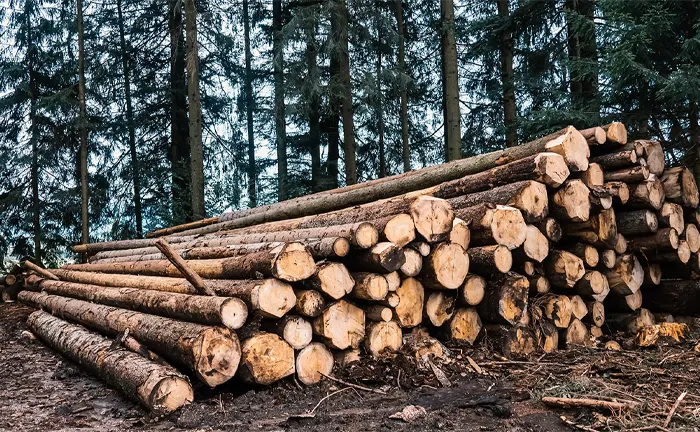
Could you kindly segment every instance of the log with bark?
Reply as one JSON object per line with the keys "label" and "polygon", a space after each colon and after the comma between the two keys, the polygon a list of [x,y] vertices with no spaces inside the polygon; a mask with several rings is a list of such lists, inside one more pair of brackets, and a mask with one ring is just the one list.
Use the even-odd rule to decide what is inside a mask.
{"label": "log with bark", "polygon": [[531,354],[535,351],[537,344],[533,332],[525,326],[519,325],[511,326],[495,324],[497,325],[487,325],[485,328],[486,337],[491,344],[503,354],[506,358],[520,358],[525,357]]}
{"label": "log with bark", "polygon": [[562,239],[563,231],[560,224],[554,217],[548,217],[541,221],[537,225],[540,230],[550,241],[554,242],[558,242]]}
{"label": "log with bark", "polygon": [[401,285],[394,294],[398,297],[398,303],[394,305],[394,318],[402,328],[410,328],[418,326],[422,322],[425,294],[423,286],[416,279],[410,278],[404,279]]}
{"label": "log with bark", "polygon": [[438,335],[440,339],[459,345],[473,345],[476,341],[481,331],[482,327],[481,319],[476,309],[469,307],[463,307],[455,310],[450,320],[438,330]]}
{"label": "log with bark", "polygon": [[346,266],[340,263],[332,262],[324,262],[317,265],[315,273],[310,277],[303,281],[303,285],[308,288],[324,293],[333,299],[337,300],[352,292],[356,282],[349,272]]}
{"label": "log with bark", "polygon": [[425,302],[424,315],[433,326],[437,327],[441,326],[452,317],[455,311],[456,297],[443,291],[434,291],[429,294]]}
{"label": "log with bark", "polygon": [[603,186],[608,193],[613,199],[613,205],[618,206],[624,205],[628,202],[630,195],[629,187],[626,183],[619,181],[608,181]]}
{"label": "log with bark", "polygon": [[446,289],[451,290],[459,288],[465,280],[470,267],[470,257],[460,245],[446,242],[438,245],[432,250],[429,256],[424,259],[422,271],[418,278],[426,288],[435,289]]}
{"label": "log with bark", "polygon": [[655,213],[649,210],[634,210],[636,211],[620,212],[616,214],[617,230],[620,234],[632,236],[637,235],[646,235],[655,233],[658,229],[659,224],[658,219]]}
{"label": "log with bark", "polygon": [[615,171],[606,171],[604,177],[605,182],[623,182],[629,184],[642,182],[648,179],[650,175],[649,169],[644,165],[636,166]]}
{"label": "log with bark", "polygon": [[305,317],[314,318],[320,315],[322,311],[326,308],[326,303],[323,295],[319,292],[315,290],[297,290],[295,293],[296,299],[295,312]]}
{"label": "log with bark", "polygon": [[559,340],[561,348],[570,348],[584,346],[590,345],[588,329],[579,319],[574,318],[566,329],[562,329],[560,332]]}
{"label": "log with bark", "polygon": [[547,189],[545,185],[541,183],[533,181],[522,181],[498,187],[482,192],[460,196],[448,200],[452,207],[457,210],[475,206],[481,204],[493,204],[514,207],[522,211],[527,222],[533,223],[540,221],[547,216],[549,210],[548,203]]}
{"label": "log with bark", "polygon": [[405,255],[402,249],[391,243],[387,242],[383,242],[377,244],[370,249],[354,251],[342,260],[352,271],[366,271],[382,273],[390,273],[399,270],[405,262]]}
{"label": "log with bark", "polygon": [[326,344],[335,349],[343,350],[351,347],[358,348],[365,335],[365,314],[363,310],[344,300],[341,300],[332,304],[319,315],[313,322],[313,330]]}
{"label": "log with bark", "polygon": [[688,244],[692,253],[698,253],[700,250],[700,232],[695,224],[687,224],[684,230],[678,233],[683,232],[683,238]]}
{"label": "log with bark", "polygon": [[291,346],[276,334],[261,332],[244,340],[241,345],[241,360],[238,375],[243,381],[260,385],[269,385],[295,373],[295,353]]}
{"label": "log with bark", "polygon": [[241,356],[241,348],[236,334],[223,327],[215,327],[181,321],[88,302],[80,300],[22,290],[18,297],[20,301],[31,306],[43,309],[109,335],[116,335],[128,329],[133,337],[145,344],[152,350],[175,363],[185,366],[194,371],[196,376],[211,388],[228,381],[236,372]]}
{"label": "log with bark", "polygon": [[536,302],[541,309],[544,317],[552,323],[556,328],[567,328],[571,322],[573,311],[573,306],[570,298],[564,295],[548,294]]}
{"label": "log with bark", "polygon": [[544,263],[544,268],[545,274],[553,287],[562,288],[573,288],[580,279],[584,277],[585,271],[583,261],[578,257],[570,252],[558,250],[552,250],[549,256]]}
{"label": "log with bark", "polygon": [[471,245],[480,246],[497,244],[505,246],[512,250],[523,244],[526,239],[527,234],[526,229],[527,226],[520,210],[509,206],[496,205],[489,203],[484,203],[470,207],[455,210],[456,216],[468,222],[471,228]]}
{"label": "log with bark", "polygon": [[452,243],[458,244],[464,248],[465,250],[468,249],[471,239],[471,234],[468,223],[461,219],[455,217],[452,228],[450,232],[448,240]]}
{"label": "log with bark", "polygon": [[658,229],[656,233],[650,235],[637,237],[631,237],[627,239],[628,247],[629,251],[642,251],[662,249],[677,249],[680,241],[679,236],[676,230],[671,228]]}
{"label": "log with bark", "polygon": [[428,196],[420,196],[411,203],[409,211],[415,225],[416,230],[427,242],[432,243],[443,241],[448,237],[452,227],[455,216],[450,203],[442,199]]}
{"label": "log with bark", "polygon": [[487,284],[484,298],[477,307],[480,315],[485,321],[496,323],[507,323],[513,325],[517,324],[521,319],[527,307],[528,299],[529,281],[523,276],[511,272],[507,274],[493,277]]}
{"label": "log with bark", "polygon": [[643,298],[641,289],[632,294],[624,296],[608,296],[605,301],[605,306],[609,311],[616,312],[632,312],[641,308]]}
{"label": "log with bark", "polygon": [[700,203],[700,197],[695,179],[691,171],[684,167],[676,167],[665,170],[661,176],[664,191],[667,200],[684,206],[693,209],[697,208]]}
{"label": "log with bark", "polygon": [[581,320],[585,323],[599,327],[602,327],[605,321],[605,307],[604,303],[596,301],[591,302],[586,303],[588,314]]}
{"label": "log with bark", "polygon": [[617,331],[632,334],[636,334],[638,330],[644,327],[651,326],[655,323],[653,314],[647,309],[642,308],[634,312],[628,313],[610,313],[606,314],[605,328],[606,326],[610,332],[615,332]]}
{"label": "log with bark", "polygon": [[150,232],[145,235],[146,238],[151,238],[167,236],[187,230],[199,228],[217,223],[220,221],[218,216],[214,217],[206,218],[194,221],[179,225],[164,228],[155,230]]}
{"label": "log with bark", "polygon": [[514,251],[513,257],[516,262],[531,261],[542,263],[549,253],[549,241],[545,235],[541,232],[539,228],[533,225],[528,225],[525,231],[526,234],[525,239],[521,246]]}
{"label": "log with bark", "polygon": [[381,240],[393,243],[399,247],[403,247],[413,241],[416,236],[416,231],[414,222],[410,215],[402,213],[395,216],[391,216],[377,220],[371,221],[380,233],[380,238]]}
{"label": "log with bark", "polygon": [[151,361],[141,355],[125,349],[112,349],[112,341],[96,333],[89,331],[81,326],[69,323],[42,311],[36,311],[28,317],[27,324],[31,331],[52,348],[99,377],[148,409],[158,414],[168,414],[193,401],[194,394],[187,378],[171,367]]}
{"label": "log with bark", "polygon": [[587,268],[595,268],[598,264],[600,257],[598,250],[594,247],[588,244],[580,243],[576,243],[566,248],[568,251],[575,255],[583,260],[584,264]]}
{"label": "log with bark", "polygon": [[629,208],[660,210],[665,200],[665,194],[663,185],[657,177],[652,175],[646,180],[637,184],[629,184],[630,194],[629,200],[625,205]]}
{"label": "log with bark", "polygon": [[617,257],[616,263],[614,267],[605,273],[611,291],[617,295],[624,296],[632,294],[638,291],[642,284],[644,277],[644,271],[638,259],[632,254],[627,254]]}
{"label": "log with bark", "polygon": [[674,315],[679,315],[696,316],[700,314],[700,280],[663,280],[659,285],[643,289],[643,297],[642,299],[643,307],[655,312],[669,313]]}
{"label": "log with bark", "polygon": [[382,274],[368,273],[353,273],[352,277],[355,281],[355,286],[351,293],[354,298],[371,301],[376,301],[383,300],[389,292],[389,285],[387,280]]}
{"label": "log with bark", "polygon": [[567,223],[563,226],[566,236],[598,246],[614,248],[617,241],[617,237],[618,233],[617,229],[616,214],[612,208],[607,210],[603,210],[586,221],[580,222],[573,222]]}
{"label": "log with bark", "polygon": [[506,273],[511,270],[513,262],[512,254],[507,247],[501,245],[474,247],[467,250],[471,268],[473,273],[487,276],[498,273]]}
{"label": "log with bark", "polygon": [[311,322],[300,316],[288,315],[278,320],[265,322],[262,327],[272,333],[276,333],[295,350],[300,350],[307,346],[312,342],[313,333]]}
{"label": "log with bark", "polygon": [[602,127],[597,126],[590,128],[581,130],[580,132],[590,146],[596,146],[600,145],[605,144],[607,139],[606,132]]}
{"label": "log with bark", "polygon": [[604,170],[615,170],[628,167],[633,166],[637,163],[637,153],[633,150],[622,150],[617,152],[604,154],[599,156],[590,157],[589,162],[597,164]]}
{"label": "log with bark", "polygon": [[297,377],[304,385],[311,385],[319,383],[322,379],[324,375],[327,376],[331,374],[334,366],[334,356],[330,350],[320,343],[311,343],[300,351],[296,357],[295,367]]}
{"label": "log with bark", "polygon": [[546,353],[554,352],[558,349],[559,343],[559,336],[557,328],[551,323],[545,320],[541,320],[535,325],[534,332],[536,344],[538,349]]}
{"label": "log with bark", "polygon": [[604,172],[602,168],[599,164],[595,163],[590,163],[588,168],[586,171],[579,173],[576,177],[583,181],[584,184],[590,188],[597,186],[603,186],[604,182]]}
{"label": "log with bark", "polygon": [[576,293],[586,298],[590,298],[604,293],[609,290],[609,284],[607,278],[600,272],[593,270],[588,270],[580,280],[574,286]]}
{"label": "log with bark", "polygon": [[557,190],[550,199],[550,208],[552,215],[566,221],[580,222],[587,221],[590,216],[591,205],[590,200],[590,192],[588,187],[580,180],[575,179],[571,180],[567,180],[562,187]]}

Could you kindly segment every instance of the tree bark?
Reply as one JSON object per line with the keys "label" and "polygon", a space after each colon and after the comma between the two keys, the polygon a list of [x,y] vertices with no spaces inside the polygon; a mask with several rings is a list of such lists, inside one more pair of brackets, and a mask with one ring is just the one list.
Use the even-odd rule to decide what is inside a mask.
{"label": "tree bark", "polygon": [[124,92],[126,108],[126,119],[128,131],[129,144],[129,148],[131,163],[133,190],[134,213],[136,225],[136,234],[139,239],[143,236],[143,220],[141,204],[140,170],[136,145],[135,134],[135,126],[131,93],[131,67],[129,63],[129,52],[127,48],[125,36],[123,15],[122,13],[121,0],[117,0],[116,4],[117,8],[122,66],[122,71],[124,83]]}
{"label": "tree bark", "polygon": [[696,182],[690,170],[684,167],[677,167],[666,170],[661,177],[665,194],[667,200],[693,209],[698,207],[700,199]]}
{"label": "tree bark", "polygon": [[513,66],[513,48],[514,44],[509,22],[509,0],[498,0],[497,4],[498,10],[498,15],[501,22],[501,39],[500,44],[501,78],[503,91],[504,121],[506,132],[506,147],[512,147],[517,145],[517,129],[516,118],[517,112],[515,94],[515,88]]}
{"label": "tree bark", "polygon": [[198,378],[212,388],[229,380],[237,370],[241,353],[239,342],[235,334],[228,329],[185,322],[108,306],[99,305],[79,300],[28,291],[22,291],[18,297],[23,303],[46,310],[109,335],[115,335],[128,329],[131,335],[157,353],[174,362],[185,366],[194,371]]}
{"label": "tree bark", "polygon": [[643,295],[642,302],[644,307],[654,312],[662,312],[674,314],[674,316],[679,315],[697,316],[700,312],[700,281],[696,280],[664,280],[659,285],[643,289]]}
{"label": "tree bark", "polygon": [[81,240],[83,244],[89,242],[89,213],[88,170],[88,123],[85,96],[85,57],[84,34],[83,11],[83,4],[82,0],[77,0],[76,4],[77,10],[78,59],[78,72],[79,76],[78,91],[78,96],[80,111],[79,120],[78,120],[80,135],[80,165],[81,203]]}
{"label": "tree bark", "polygon": [[282,21],[282,0],[273,0],[273,61],[274,86],[275,132],[275,139],[277,154],[277,160],[278,168],[277,173],[278,201],[283,201],[287,199],[288,193],[286,134],[285,97],[284,68],[284,38],[282,30],[283,26]]}
{"label": "tree bark", "polygon": [[409,80],[406,68],[405,55],[405,32],[403,6],[403,0],[395,0],[396,5],[395,10],[397,24],[398,42],[398,49],[397,60],[399,71],[401,75],[399,84],[400,90],[400,110],[401,132],[403,170],[404,173],[411,171],[409,137],[408,106],[407,81]]}
{"label": "tree bark", "polygon": [[462,158],[461,149],[461,120],[459,102],[460,104],[458,66],[454,17],[454,6],[452,0],[440,0],[441,17],[440,22],[440,32],[442,68],[443,107],[445,150],[445,161],[448,162]]}
{"label": "tree bark", "polygon": [[319,110],[320,102],[320,96],[318,90],[320,86],[319,78],[318,59],[318,50],[316,38],[316,28],[317,24],[315,21],[307,24],[305,31],[305,42],[306,46],[305,51],[307,73],[304,92],[308,103],[308,111],[309,129],[307,137],[307,145],[311,159],[311,186],[313,193],[322,190],[323,176],[321,171],[320,114]]}
{"label": "tree bark", "polygon": [[377,130],[377,134],[379,150],[379,178],[387,177],[386,155],[384,137],[384,114],[382,100],[382,53],[383,45],[381,16],[382,18],[382,9],[378,6],[375,11],[375,24],[377,35],[376,81],[376,88],[375,92],[376,102]]}
{"label": "tree bark", "polygon": [[252,65],[252,58],[250,38],[249,0],[243,0],[242,4],[243,10],[244,38],[245,62],[245,73],[244,86],[246,106],[247,146],[247,166],[249,207],[257,207],[257,193],[256,189],[257,173],[255,155],[255,140],[253,115],[254,99],[252,82],[253,78]]}
{"label": "tree bark", "polygon": [[470,262],[472,268],[472,272],[486,276],[496,273],[506,273],[511,270],[513,261],[511,252],[507,247],[500,245],[493,245],[495,246],[472,247],[467,250]]}
{"label": "tree bark", "polygon": [[529,283],[528,279],[513,272],[504,275],[496,276],[487,284],[485,298],[477,307],[479,314],[484,321],[495,323],[503,323],[513,325],[519,323],[527,307]]}
{"label": "tree bark", "polygon": [[27,324],[31,331],[53,349],[75,362],[148,409],[158,414],[168,414],[193,401],[194,395],[187,378],[171,367],[153,362],[136,353],[123,349],[111,349],[112,341],[104,337],[85,329],[81,326],[69,323],[42,311],[36,311],[28,317]]}

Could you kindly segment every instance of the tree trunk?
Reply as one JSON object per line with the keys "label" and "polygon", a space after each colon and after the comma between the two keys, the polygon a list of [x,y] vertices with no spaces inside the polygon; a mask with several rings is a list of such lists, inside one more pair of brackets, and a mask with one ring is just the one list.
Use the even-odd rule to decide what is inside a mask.
{"label": "tree trunk", "polygon": [[328,146],[328,152],[326,168],[327,176],[327,182],[326,189],[334,189],[338,187],[338,163],[340,156],[339,150],[340,140],[339,128],[340,116],[339,111],[342,104],[342,97],[339,96],[337,89],[341,87],[342,79],[340,72],[339,60],[337,55],[332,55],[330,59],[330,84],[334,90],[329,97],[331,108],[326,122],[326,126]]}
{"label": "tree trunk", "polygon": [[670,313],[674,315],[680,315],[697,316],[700,312],[700,281],[696,280],[664,280],[659,285],[643,289],[643,306],[654,312],[661,312]]}
{"label": "tree trunk", "polygon": [[570,72],[571,98],[575,109],[582,111],[589,111],[597,114],[601,110],[597,95],[598,83],[597,67],[590,68],[598,63],[594,18],[595,0],[568,0],[565,7],[570,15],[567,17],[568,49]]}
{"label": "tree trunk", "polygon": [[375,25],[378,39],[377,44],[376,73],[376,88],[375,92],[376,102],[377,130],[377,134],[379,150],[379,177],[383,178],[387,176],[386,158],[384,136],[384,117],[382,101],[383,96],[382,91],[382,53],[383,45],[382,37],[381,8],[375,10]]}
{"label": "tree trunk", "polygon": [[246,320],[248,315],[247,307],[243,301],[237,298],[201,296],[140,289],[136,288],[113,288],[91,285],[42,279],[36,276],[30,276],[25,282],[46,293],[79,299],[97,303],[185,321],[209,325],[222,325],[234,330],[242,327]]}
{"label": "tree trunk", "polygon": [[356,282],[343,264],[334,262],[322,262],[317,265],[316,272],[304,282],[304,285],[317,291],[322,292],[334,299],[338,300],[351,292]]}
{"label": "tree trunk", "polygon": [[346,2],[348,0],[332,0],[333,10],[331,13],[331,25],[335,48],[338,52],[339,68],[341,81],[342,95],[342,100],[343,140],[343,146],[345,157],[345,169],[346,185],[352,185],[357,182],[356,153],[354,131],[355,131],[353,114],[351,80],[349,50],[349,40],[348,35],[349,15]]}
{"label": "tree trunk", "polygon": [[504,121],[506,132],[506,147],[512,147],[517,145],[517,131],[516,118],[517,112],[515,94],[515,88],[513,66],[513,40],[512,33],[509,28],[509,0],[498,0],[498,15],[501,22],[502,30],[500,46],[501,78],[503,91]]}
{"label": "tree trunk", "polygon": [[455,30],[453,0],[440,0],[441,12],[440,29],[442,64],[444,123],[445,149],[445,162],[462,159],[461,149],[460,102],[458,64]]}
{"label": "tree trunk", "polygon": [[407,88],[408,76],[406,68],[405,55],[405,31],[403,11],[403,0],[396,0],[395,12],[397,24],[398,42],[398,51],[397,60],[399,72],[401,74],[399,86],[400,88],[400,110],[401,132],[403,170],[403,172],[409,172],[411,168],[409,138],[408,109],[408,101]]}
{"label": "tree trunk", "polygon": [[311,22],[305,30],[306,38],[306,56],[307,76],[305,85],[306,89],[306,98],[308,102],[308,110],[309,130],[307,138],[307,144],[311,159],[311,186],[313,193],[322,190],[323,176],[321,171],[320,114],[319,109],[320,103],[320,96],[318,90],[320,86],[318,64],[318,49],[316,39],[316,22]]}
{"label": "tree trunk", "polygon": [[116,5],[117,7],[121,54],[126,108],[126,117],[129,139],[129,149],[131,160],[131,164],[134,199],[134,213],[136,225],[136,234],[139,239],[143,236],[143,228],[141,202],[140,170],[135,138],[135,126],[131,94],[131,73],[129,61],[129,52],[128,52],[125,38],[124,23],[121,4],[121,0],[117,0]]}
{"label": "tree trunk", "polygon": [[199,64],[196,20],[197,14],[195,0],[184,0],[186,31],[187,59],[187,82],[189,117],[189,140],[191,159],[190,171],[192,195],[192,216],[194,220],[205,218],[204,173],[201,109],[199,81]]}
{"label": "tree trunk", "polygon": [[470,257],[460,245],[449,243],[441,243],[435,247],[424,261],[422,270],[419,278],[426,288],[437,289],[456,290],[463,284],[469,270],[470,264]]}
{"label": "tree trunk", "polygon": [[512,326],[506,325],[487,325],[485,329],[488,340],[493,341],[495,347],[507,358],[518,358],[525,357],[533,353],[537,345],[533,332],[525,326],[519,325]]}
{"label": "tree trunk", "polygon": [[81,242],[86,244],[89,240],[89,213],[88,170],[88,123],[85,96],[85,57],[84,34],[83,11],[83,4],[82,0],[77,0],[76,4],[77,10],[78,57],[78,72],[79,76],[78,93],[80,112],[78,121],[80,134],[80,165],[81,203]]}
{"label": "tree trunk", "polygon": [[255,156],[255,142],[253,112],[254,99],[252,82],[253,78],[252,65],[251,67],[252,58],[250,38],[249,0],[243,0],[242,6],[243,10],[244,38],[245,62],[245,74],[244,87],[246,106],[247,144],[247,162],[248,185],[249,207],[256,207],[257,203],[256,180],[257,180]]}
{"label": "tree trunk", "polygon": [[193,401],[194,395],[187,378],[171,367],[153,362],[139,354],[123,349],[111,349],[112,341],[102,336],[85,329],[81,326],[69,323],[42,311],[31,313],[27,320],[28,327],[49,346],[99,377],[148,409],[159,414],[167,414]]}
{"label": "tree trunk", "polygon": [[287,181],[286,123],[285,108],[284,60],[284,38],[282,30],[282,0],[273,0],[273,58],[274,90],[275,94],[274,98],[275,120],[275,138],[277,153],[277,160],[278,168],[277,173],[278,201],[285,201],[288,196]]}
{"label": "tree trunk", "polygon": [[41,206],[39,194],[39,147],[37,108],[39,95],[34,68],[36,60],[36,53],[37,49],[34,44],[32,24],[29,13],[26,13],[27,63],[30,99],[30,131],[31,153],[31,184],[32,206],[32,217],[34,244],[34,258],[37,264],[41,264],[43,256],[41,243],[42,239],[41,218]]}
{"label": "tree trunk", "polygon": [[228,329],[191,323],[135,312],[130,310],[94,304],[84,301],[28,291],[22,291],[18,297],[23,303],[46,310],[109,335],[114,335],[124,332],[127,328],[134,338],[145,344],[152,350],[174,362],[186,366],[195,372],[198,378],[212,388],[227,381],[234,375],[238,367],[241,353],[237,336]]}
{"label": "tree trunk", "polygon": [[676,167],[668,169],[664,172],[661,178],[665,194],[667,200],[684,206],[690,208],[695,208],[699,206],[700,198],[696,182],[690,170],[684,167]]}
{"label": "tree trunk", "polygon": [[171,134],[170,156],[172,185],[171,195],[172,201],[172,213],[173,223],[177,224],[192,220],[192,198],[190,164],[189,129],[186,75],[185,44],[183,33],[182,3],[178,0],[169,0],[168,18],[170,41],[170,112]]}

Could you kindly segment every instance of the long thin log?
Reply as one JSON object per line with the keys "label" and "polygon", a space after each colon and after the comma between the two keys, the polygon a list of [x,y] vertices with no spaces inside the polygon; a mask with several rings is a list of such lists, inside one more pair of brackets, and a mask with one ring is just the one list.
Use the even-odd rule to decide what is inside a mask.
{"label": "long thin log", "polygon": [[170,235],[191,229],[201,228],[202,227],[211,225],[219,222],[219,217],[217,216],[194,221],[179,225],[164,228],[152,231],[146,234],[145,238],[152,238],[166,236]]}
{"label": "long thin log", "polygon": [[[20,264],[24,267],[35,272],[43,277],[48,279],[59,280],[57,276],[45,269],[37,265],[30,261],[26,260]],[[15,282],[7,282],[7,276],[6,279],[6,284],[11,285]],[[9,275],[12,276],[14,275]]]}
{"label": "long thin log", "polygon": [[532,181],[523,181],[509,184],[491,189],[486,191],[465,195],[450,199],[448,201],[454,209],[462,209],[488,203],[513,207],[522,211],[527,221],[531,223],[540,221],[548,215],[549,209],[547,199],[547,190],[544,184]]}
{"label": "long thin log", "polygon": [[28,317],[27,324],[31,331],[51,347],[116,388],[148,409],[158,414],[167,414],[193,401],[194,395],[187,378],[171,367],[153,362],[136,353],[122,349],[112,349],[110,340],[96,333],[91,332],[78,325],[69,323],[42,311],[36,311]]}
{"label": "long thin log", "polygon": [[173,249],[165,239],[160,238],[156,240],[155,245],[161,252],[178,270],[183,276],[186,279],[197,289],[200,294],[211,296],[216,296],[216,294],[211,288],[207,286],[202,278],[195,272],[194,272],[181,256]]}
{"label": "long thin log", "polygon": [[228,381],[236,373],[241,355],[241,348],[236,334],[223,327],[214,327],[180,321],[118,308],[90,303],[85,301],[23,290],[18,297],[20,301],[34,307],[38,307],[109,335],[116,335],[128,329],[133,336],[154,351],[175,363],[185,366],[194,371],[197,377],[211,388]]}
{"label": "long thin log", "polygon": [[638,403],[630,401],[624,402],[615,402],[604,400],[580,398],[565,398],[543,397],[542,402],[549,405],[561,408],[582,408],[605,409],[613,412],[624,411],[635,409],[638,405]]}

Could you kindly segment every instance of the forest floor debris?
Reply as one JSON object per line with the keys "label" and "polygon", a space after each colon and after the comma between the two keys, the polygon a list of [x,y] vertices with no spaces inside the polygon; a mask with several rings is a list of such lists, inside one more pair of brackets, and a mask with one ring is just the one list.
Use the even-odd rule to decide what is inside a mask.
{"label": "forest floor debris", "polygon": [[[692,349],[699,341],[694,333],[682,344],[616,352],[592,348],[556,352],[518,361],[505,360],[484,349],[451,349],[449,358],[433,360],[453,385],[445,389],[430,367],[421,367],[415,356],[402,352],[386,359],[368,360],[339,373],[336,381],[324,379],[320,385],[298,388],[290,378],[268,388],[244,391],[233,382],[212,390],[196,385],[196,402],[165,418],[145,416],[139,407],[84,373],[39,342],[22,337],[26,318],[32,310],[19,304],[1,304],[0,312],[0,388],[4,389],[0,403],[0,430],[63,430],[79,428],[98,430],[169,430],[174,429],[211,430],[341,430],[345,431],[409,429],[414,430],[565,431],[574,429],[592,431],[623,430],[692,430],[700,427],[700,354]],[[605,401],[628,401],[638,405],[634,409],[622,411],[550,408],[540,401],[544,397],[591,399]],[[344,382],[381,391],[387,394],[370,393],[346,386]]]}

